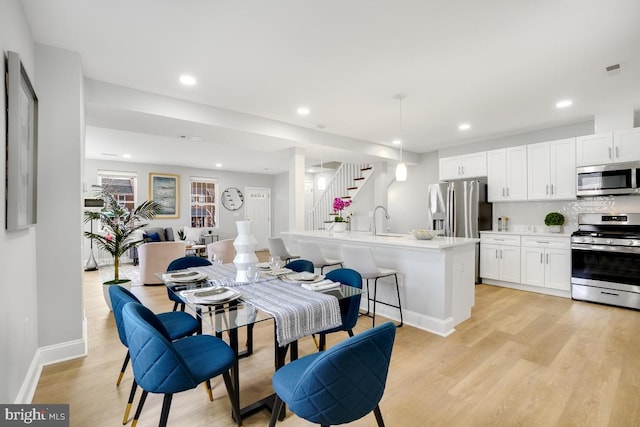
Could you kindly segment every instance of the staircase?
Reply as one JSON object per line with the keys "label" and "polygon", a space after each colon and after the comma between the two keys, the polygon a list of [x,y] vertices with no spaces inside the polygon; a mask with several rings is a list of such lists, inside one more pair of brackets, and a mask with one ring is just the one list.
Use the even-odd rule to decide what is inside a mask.
{"label": "staircase", "polygon": [[349,200],[354,201],[358,193],[373,174],[373,167],[366,164],[356,164],[342,163],[331,180],[327,183],[327,188],[322,196],[314,206],[307,218],[307,229],[312,230],[325,229],[325,223],[331,223],[337,214],[333,208],[333,202],[334,198],[339,197],[345,200]]}

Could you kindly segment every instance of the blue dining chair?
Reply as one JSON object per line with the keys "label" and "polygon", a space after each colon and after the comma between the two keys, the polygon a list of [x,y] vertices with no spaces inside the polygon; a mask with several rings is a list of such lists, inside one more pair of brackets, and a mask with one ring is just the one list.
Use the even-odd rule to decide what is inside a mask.
{"label": "blue dining chair", "polygon": [[[111,285],[109,289],[110,298],[111,298],[114,317],[120,341],[127,349],[127,353],[118,378],[116,385],[119,386],[130,359],[130,354],[123,321],[122,312],[123,308],[127,303],[132,302],[140,303],[140,300],[128,290],[118,285]],[[169,337],[173,340],[191,335],[197,332],[200,326],[199,322],[192,316],[183,312],[158,313],[156,317],[167,331]],[[137,387],[136,381],[134,379],[123,419],[123,425],[127,422]],[[214,400],[210,385],[207,390],[210,400]]]}
{"label": "blue dining chair", "polygon": [[[202,257],[196,256],[185,256],[172,261],[167,268],[167,272],[168,272],[186,269],[191,267],[208,266],[213,264],[207,259]],[[175,293],[171,291],[167,287],[167,293],[170,300],[174,302],[173,311],[177,311],[178,307],[180,307],[180,311],[185,311],[185,304]]]}
{"label": "blue dining chair", "polygon": [[359,419],[373,411],[375,415],[378,426],[385,427],[379,405],[384,392],[396,330],[395,326],[390,321],[349,338],[326,351],[312,354],[291,362],[278,370],[271,379],[276,397],[269,426],[274,427],[280,414],[283,402],[287,404],[292,412],[305,420],[325,426],[344,424]]}
{"label": "blue dining chair", "polygon": [[312,261],[301,259],[291,261],[284,266],[284,268],[287,268],[296,272],[307,272],[314,273],[314,266]]}
{"label": "blue dining chair", "polygon": [[132,362],[135,380],[143,390],[134,418],[134,424],[138,420],[149,392],[164,395],[159,426],[164,427],[167,423],[173,394],[195,388],[199,384],[219,375],[223,376],[233,413],[238,426],[242,425],[238,401],[230,375],[230,371],[237,359],[233,351],[222,339],[209,335],[195,335],[172,341],[165,327],[152,312],[141,304],[132,302],[125,305],[123,309],[123,319]]}
{"label": "blue dining chair", "polygon": [[[320,342],[318,347],[321,352],[326,349],[326,335],[330,333],[345,331],[351,338],[353,335],[353,329],[357,323],[361,299],[361,295],[360,294],[339,300],[342,323],[340,326],[324,331],[320,332]],[[362,289],[362,277],[357,271],[346,268],[331,270],[326,274],[326,278],[335,282],[339,282],[352,287]]]}

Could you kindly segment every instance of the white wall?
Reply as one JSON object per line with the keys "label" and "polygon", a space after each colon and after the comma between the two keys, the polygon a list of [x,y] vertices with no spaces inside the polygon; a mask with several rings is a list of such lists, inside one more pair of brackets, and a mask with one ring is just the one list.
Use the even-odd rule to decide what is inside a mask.
{"label": "white wall", "polygon": [[[36,44],[36,64],[38,72],[39,107],[38,198],[37,271],[38,277],[39,347],[63,344],[73,348],[73,342],[83,338],[82,259],[81,245],[82,237],[81,187],[84,137],[84,117],[83,80],[80,56],[77,52]],[[74,356],[84,353],[84,346],[79,343],[80,347]]]}
{"label": "white wall", "polygon": [[289,181],[289,174],[287,173],[277,174],[274,178],[272,194],[272,237],[280,237],[281,232],[289,230]]}
{"label": "white wall", "polygon": [[[38,311],[35,302],[37,300],[36,255],[36,236],[39,226],[20,231],[6,232],[4,226],[6,218],[4,206],[0,211],[0,270],[2,274],[0,288],[4,297],[0,299],[0,395],[0,402],[7,403],[15,402],[38,345]],[[0,48],[3,53],[3,62],[7,51],[11,50],[19,53],[26,71],[39,94],[35,70],[35,51],[32,37],[21,4],[20,0],[3,0],[0,4]],[[0,103],[2,114],[0,114],[0,133],[3,146],[6,139],[5,97],[3,87]],[[0,152],[0,175],[4,181],[6,170],[6,152],[3,148]],[[3,183],[0,187],[0,200],[5,200],[5,187]]]}
{"label": "white wall", "polygon": [[408,174],[407,181],[403,182],[398,182],[394,181],[389,188],[388,202],[390,215],[389,226],[391,232],[401,233],[405,233],[412,229],[422,229],[427,228],[427,190],[429,184],[438,182],[438,157],[436,152],[422,154],[420,163],[416,165],[408,167]]}
{"label": "white wall", "polygon": [[[274,177],[272,175],[239,173],[219,170],[203,169],[141,163],[110,161],[86,159],[85,164],[85,172],[84,176],[85,186],[88,190],[85,196],[90,197],[95,195],[90,186],[98,184],[98,170],[133,172],[137,173],[138,180],[137,195],[137,204],[149,199],[149,172],[176,174],[180,176],[180,217],[173,219],[157,219],[150,221],[150,226],[172,227],[176,230],[190,224],[190,212],[189,208],[190,198],[190,177],[204,177],[218,179],[218,198],[227,187],[236,187],[245,193],[245,187],[271,188],[272,199],[278,193],[273,188]],[[218,204],[218,228],[214,230],[214,234],[219,234],[219,240],[233,238],[237,235],[235,221],[245,219],[245,205],[236,211],[230,211]],[[89,244],[85,241],[85,248],[84,257],[87,258]],[[272,200],[272,211],[276,203]],[[273,218],[272,214],[272,230],[274,229]]]}

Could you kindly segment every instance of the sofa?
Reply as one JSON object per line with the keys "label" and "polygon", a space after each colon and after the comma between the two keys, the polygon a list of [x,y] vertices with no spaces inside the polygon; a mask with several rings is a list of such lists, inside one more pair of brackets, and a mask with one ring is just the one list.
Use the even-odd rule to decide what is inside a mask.
{"label": "sofa", "polygon": [[[175,241],[180,240],[175,238],[173,227],[146,227],[136,232],[135,240],[139,240],[143,243],[156,242]],[[184,229],[185,242],[188,244],[197,244],[206,245],[218,239],[217,235],[213,234],[213,229],[209,227],[200,228],[185,226]],[[134,265],[138,265],[139,261],[138,248],[141,245],[136,245],[129,250],[129,258],[133,261]]]}

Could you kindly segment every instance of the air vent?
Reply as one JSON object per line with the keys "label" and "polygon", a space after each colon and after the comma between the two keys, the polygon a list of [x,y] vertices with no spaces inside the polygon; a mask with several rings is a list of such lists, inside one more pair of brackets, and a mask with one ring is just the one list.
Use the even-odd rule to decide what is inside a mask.
{"label": "air vent", "polygon": [[615,64],[606,67],[606,71],[609,72],[617,71],[621,69],[621,65],[619,64]]}

